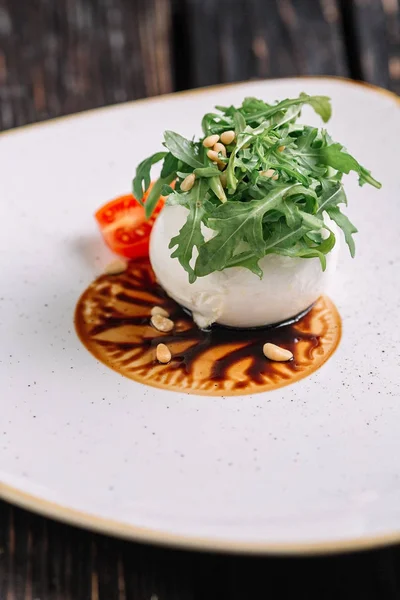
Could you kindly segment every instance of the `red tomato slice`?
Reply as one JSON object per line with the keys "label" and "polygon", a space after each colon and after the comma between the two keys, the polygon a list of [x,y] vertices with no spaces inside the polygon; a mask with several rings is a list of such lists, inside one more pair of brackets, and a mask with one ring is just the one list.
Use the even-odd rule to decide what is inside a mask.
{"label": "red tomato slice", "polygon": [[149,236],[156,217],[164,205],[164,199],[160,198],[157,206],[151,218],[148,221],[145,216],[144,208],[138,204],[133,196],[129,194],[117,198],[104,205],[95,213],[95,217],[100,229],[105,242],[112,251],[127,258],[136,258],[148,256],[149,252]]}

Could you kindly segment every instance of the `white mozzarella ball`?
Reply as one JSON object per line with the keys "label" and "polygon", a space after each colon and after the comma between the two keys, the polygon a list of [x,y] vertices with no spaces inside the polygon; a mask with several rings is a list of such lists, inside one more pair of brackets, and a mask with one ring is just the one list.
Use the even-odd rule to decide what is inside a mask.
{"label": "white mozzarella ball", "polygon": [[[244,267],[234,267],[198,278],[193,284],[189,284],[188,275],[176,258],[171,258],[172,250],[168,248],[170,241],[179,231],[185,222],[189,211],[183,206],[166,206],[157,218],[151,235],[150,246],[150,260],[157,279],[168,295],[184,307],[192,311],[195,322],[203,328],[215,322],[226,326],[247,328],[270,325],[289,320],[309,308],[323,292],[336,267],[339,239],[337,235],[335,248],[327,255],[327,269],[323,272],[318,258],[307,259],[286,257],[272,254],[264,257],[258,262],[264,274],[262,279]],[[333,222],[329,220],[329,227],[337,234],[337,229]],[[210,238],[212,234],[209,229],[206,233]]]}

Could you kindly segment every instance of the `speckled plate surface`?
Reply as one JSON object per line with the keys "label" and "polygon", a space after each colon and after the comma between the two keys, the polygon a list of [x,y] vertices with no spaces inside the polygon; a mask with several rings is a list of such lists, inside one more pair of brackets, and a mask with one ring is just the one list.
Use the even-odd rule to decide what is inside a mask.
{"label": "speckled plate surface", "polygon": [[[293,79],[215,88],[118,106],[18,130],[0,137],[2,232],[0,238],[0,380],[1,384],[0,471],[0,496],[40,512],[92,528],[137,539],[191,547],[258,552],[313,552],[372,546],[400,539],[400,282],[400,206],[398,137],[400,113],[396,98],[379,90],[338,79]],[[72,322],[77,299],[110,258],[97,233],[92,214],[100,204],[128,190],[135,163],[158,147],[164,129],[176,129],[189,136],[196,130],[200,116],[215,104],[238,103],[245,95],[258,95],[270,101],[302,92],[331,95],[335,114],[328,128],[383,182],[382,192],[366,187],[360,191],[355,178],[348,179],[349,215],[359,228],[356,260],[350,260],[343,249],[338,275],[330,293],[343,319],[343,338],[336,352],[320,370],[291,386],[253,396],[217,397],[186,395],[145,386],[121,376],[95,360],[78,339]],[[319,120],[307,109],[302,118],[316,124]]]}

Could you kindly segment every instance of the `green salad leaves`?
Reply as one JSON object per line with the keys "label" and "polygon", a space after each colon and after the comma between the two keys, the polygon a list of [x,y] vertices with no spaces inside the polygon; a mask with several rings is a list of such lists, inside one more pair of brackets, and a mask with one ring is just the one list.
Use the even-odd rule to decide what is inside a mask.
{"label": "green salad leaves", "polygon": [[[191,283],[199,277],[234,266],[242,266],[262,277],[259,259],[272,253],[293,257],[319,258],[323,269],[326,265],[326,256],[335,245],[335,236],[324,219],[325,213],[341,228],[352,256],[355,252],[353,235],[357,230],[341,210],[340,206],[348,204],[342,183],[342,176],[353,171],[358,174],[360,185],[369,184],[379,189],[382,185],[338,143],[333,142],[326,131],[296,123],[302,108],[307,103],[326,123],[331,115],[330,99],[326,97],[301,94],[299,98],[287,99],[272,105],[255,98],[246,98],[239,108],[218,106],[215,113],[207,113],[202,120],[203,138],[197,142],[188,140],[177,133],[166,131],[164,135],[165,152],[158,152],[139,164],[133,184],[133,193],[140,203],[151,182],[150,172],[154,164],[163,161],[160,177],[154,184],[144,205],[147,218],[151,216],[161,194],[168,196],[167,204],[185,206],[188,210],[187,221],[170,243],[173,258],[177,258],[187,273]],[[221,143],[212,149],[202,144],[210,136],[223,136],[224,132],[234,132],[234,139],[221,148]],[[213,232],[204,238],[205,227]],[[192,264],[195,248],[197,259]],[[175,181],[174,189],[169,185]]]}

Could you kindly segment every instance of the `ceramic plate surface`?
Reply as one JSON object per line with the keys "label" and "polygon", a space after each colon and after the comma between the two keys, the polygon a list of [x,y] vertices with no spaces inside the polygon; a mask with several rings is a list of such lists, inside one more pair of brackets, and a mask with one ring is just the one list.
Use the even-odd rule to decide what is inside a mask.
{"label": "ceramic plate surface", "polygon": [[[292,79],[219,87],[113,107],[18,130],[0,137],[2,231],[0,237],[0,378],[1,384],[0,495],[24,506],[75,523],[132,538],[193,547],[239,551],[307,552],[362,547],[400,539],[400,242],[400,178],[398,140],[400,113],[396,98],[382,91],[342,80],[322,79]],[[218,397],[187,395],[145,386],[123,377],[96,360],[79,341],[72,321],[78,297],[112,257],[101,243],[93,218],[93,211],[107,200],[129,190],[135,164],[159,148],[165,128],[190,136],[199,132],[200,117],[216,104],[239,103],[245,96],[255,95],[271,101],[302,93],[331,95],[334,113],[327,129],[383,182],[382,190],[358,186],[356,176],[347,178],[348,214],[358,227],[356,260],[351,260],[343,246],[339,270],[330,294],[343,320],[343,337],[336,352],[320,370],[290,386],[252,396]],[[320,125],[319,118],[305,108],[302,121]]]}

